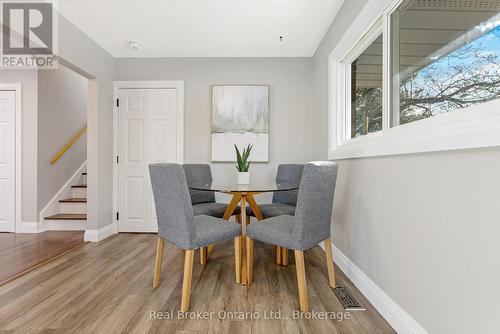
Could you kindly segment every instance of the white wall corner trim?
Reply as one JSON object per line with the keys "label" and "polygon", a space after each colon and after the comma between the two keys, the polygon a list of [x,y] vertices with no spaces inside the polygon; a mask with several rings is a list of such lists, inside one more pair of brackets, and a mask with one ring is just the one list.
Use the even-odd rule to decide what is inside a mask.
{"label": "white wall corner trim", "polygon": [[85,230],[84,237],[84,241],[89,242],[98,242],[103,240],[109,237],[114,234],[118,233],[118,226],[116,222],[114,222],[101,228],[96,230]]}
{"label": "white wall corner trim", "polygon": [[[375,308],[386,320],[393,328],[397,333],[404,334],[427,334],[428,332],[422,327],[402,308],[393,300],[344,254],[332,244],[334,262],[369,301]],[[321,246],[324,251],[324,244],[320,243]]]}

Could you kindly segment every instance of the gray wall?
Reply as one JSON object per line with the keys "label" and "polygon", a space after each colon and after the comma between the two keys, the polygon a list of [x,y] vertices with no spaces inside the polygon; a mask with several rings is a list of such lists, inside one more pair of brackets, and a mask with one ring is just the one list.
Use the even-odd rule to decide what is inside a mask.
{"label": "gray wall", "polygon": [[0,70],[0,82],[5,83],[21,83],[22,87],[22,175],[21,179],[22,185],[22,216],[21,218],[23,222],[38,222],[37,192],[37,116],[38,100],[37,95],[38,75],[37,70],[11,70]]}
{"label": "gray wall", "polygon": [[97,229],[113,223],[112,196],[113,164],[113,94],[114,58],[106,51],[62,16],[59,16],[59,54],[63,59],[64,64],[72,69],[93,80],[89,85],[96,86],[96,107],[91,106],[87,112],[87,122],[88,128],[87,135],[89,139],[87,150],[88,192],[89,199],[88,204],[87,229]]}
{"label": "gray wall", "polygon": [[331,51],[342,37],[344,33],[349,27],[353,20],[368,1],[366,0],[346,0],[344,3],[321,42],[316,50],[312,60],[313,106],[313,129],[313,154],[315,159],[327,159],[328,151],[328,57]]}
{"label": "gray wall", "polygon": [[[59,52],[60,62],[71,69],[92,80],[92,86],[98,87],[92,99],[97,101],[95,107],[89,108],[87,113],[88,135],[92,139],[87,148],[87,169],[89,174],[87,180],[89,197],[88,208],[87,229],[96,229],[113,223],[112,200],[113,161],[112,154],[113,141],[112,130],[114,58],[106,51],[62,16],[59,16]],[[15,83],[22,82],[23,98],[23,118],[22,135],[23,145],[22,161],[23,165],[22,186],[22,218],[24,222],[38,222],[37,175],[38,149],[37,138],[38,124],[37,120],[38,100],[38,72],[33,70],[0,70],[0,82]]]}
{"label": "gray wall", "polygon": [[87,159],[87,145],[86,134],[80,138],[66,154],[53,166],[50,162],[51,158],[87,123],[86,103],[87,93],[87,79],[64,66],[60,65],[57,70],[40,70],[38,77],[38,185],[38,213],[42,210],[74,173]]}
{"label": "gray wall", "polygon": [[[251,168],[251,180],[274,180],[277,163],[305,162],[311,159],[312,133],[311,92],[311,60],[307,58],[255,58],[251,59],[235,58],[117,58],[116,63],[116,80],[185,80],[185,108],[184,159],[186,163],[207,163],[211,162],[210,115],[210,92],[212,84],[270,84],[270,163],[256,163]],[[213,176],[219,180],[237,177],[233,163],[213,163]]]}
{"label": "gray wall", "polygon": [[[334,244],[374,282],[430,333],[500,333],[498,310],[500,271],[499,259],[500,253],[500,219],[498,213],[500,193],[500,149],[486,149],[346,160],[340,161],[339,181],[336,192],[332,229]],[[367,1],[346,1],[313,58],[314,110],[313,143],[315,159],[327,159],[327,121],[328,73],[327,60],[329,52]]]}

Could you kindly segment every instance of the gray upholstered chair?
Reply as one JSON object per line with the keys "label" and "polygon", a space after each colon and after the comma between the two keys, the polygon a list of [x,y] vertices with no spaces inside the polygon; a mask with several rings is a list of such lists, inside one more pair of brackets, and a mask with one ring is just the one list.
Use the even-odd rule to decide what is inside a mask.
{"label": "gray upholstered chair", "polygon": [[[294,215],[297,201],[298,190],[292,190],[288,191],[273,192],[272,204],[264,204],[258,206],[262,214],[263,218],[269,218],[281,215]],[[282,184],[290,184],[299,186],[302,176],[304,165],[302,164],[279,164],[276,176],[276,182]],[[247,208],[248,215],[255,216],[251,209]]]}
{"label": "gray upholstered chair", "polygon": [[[198,190],[194,189],[188,189],[193,207],[193,212],[194,216],[201,215],[206,215],[218,218],[223,218],[228,205],[223,203],[217,203],[215,199],[215,193],[211,191]],[[183,167],[188,186],[195,185],[199,185],[210,184],[212,181],[211,167],[207,164],[184,164]],[[212,248],[212,244],[208,247],[204,247],[200,248],[200,263],[204,266],[207,262],[209,252]],[[237,223],[239,220],[241,211],[238,205],[231,215],[236,215]]]}
{"label": "gray upholstered chair", "polygon": [[[213,191],[208,191],[189,189],[191,200],[193,207],[193,212],[195,216],[202,214],[219,218],[223,217],[228,204],[217,203],[215,199],[215,195]],[[183,167],[188,186],[199,184],[208,184],[212,182],[212,177],[210,165],[206,164],[184,164]],[[234,216],[240,214],[240,209],[238,206],[233,213]]]}
{"label": "gray upholstered chair", "polygon": [[[235,243],[240,241],[241,225],[206,215],[194,216],[191,201],[183,168],[178,164],[151,164],[149,168],[158,221],[158,236],[156,257],[153,281],[153,287],[157,288],[159,284],[164,245],[165,240],[185,250],[185,256],[181,311],[187,311],[189,307],[189,302],[194,254],[195,249],[235,238]],[[239,260],[241,254],[235,254]],[[236,268],[239,273],[242,268]]]}
{"label": "gray upholstered chair", "polygon": [[338,164],[331,162],[312,162],[305,166],[298,194],[297,205],[295,216],[285,215],[273,217],[248,225],[247,230],[247,276],[250,285],[252,280],[253,270],[253,239],[294,250],[298,282],[300,309],[304,312],[308,310],[307,292],[304,259],[303,251],[313,247],[324,241],[325,245],[326,259],[330,286],[335,288],[335,279],[333,261],[330,242],[332,209],[338,169]]}

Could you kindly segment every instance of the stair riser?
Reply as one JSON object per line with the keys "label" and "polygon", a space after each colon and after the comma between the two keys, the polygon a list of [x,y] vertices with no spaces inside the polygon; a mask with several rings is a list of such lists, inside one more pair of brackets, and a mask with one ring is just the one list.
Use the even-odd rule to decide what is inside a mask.
{"label": "stair riser", "polygon": [[47,231],[48,230],[63,231],[72,231],[85,230],[86,228],[86,221],[81,220],[79,221],[50,220],[46,220],[45,222]]}
{"label": "stair riser", "polygon": [[87,198],[87,189],[85,188],[72,188],[72,197],[75,198]]}
{"label": "stair riser", "polygon": [[83,214],[87,213],[87,203],[59,203],[59,213],[78,214]]}

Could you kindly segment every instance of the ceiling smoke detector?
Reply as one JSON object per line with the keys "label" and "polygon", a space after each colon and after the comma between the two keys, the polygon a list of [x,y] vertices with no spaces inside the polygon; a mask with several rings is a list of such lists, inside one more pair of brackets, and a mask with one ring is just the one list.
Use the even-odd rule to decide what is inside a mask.
{"label": "ceiling smoke detector", "polygon": [[136,41],[132,41],[134,40],[128,42],[128,44],[129,48],[133,50],[139,50],[142,46],[142,44]]}

